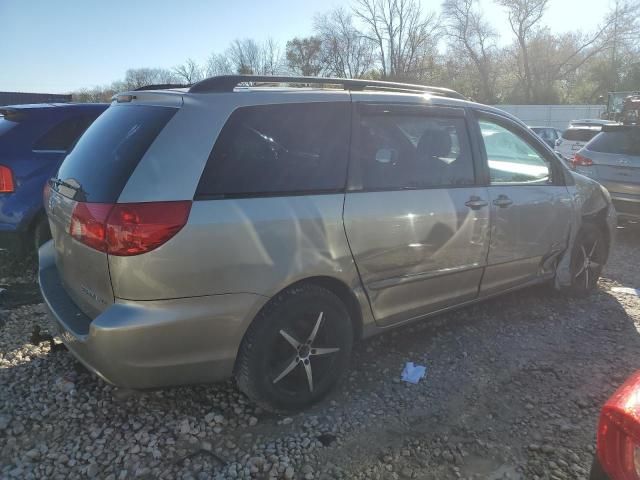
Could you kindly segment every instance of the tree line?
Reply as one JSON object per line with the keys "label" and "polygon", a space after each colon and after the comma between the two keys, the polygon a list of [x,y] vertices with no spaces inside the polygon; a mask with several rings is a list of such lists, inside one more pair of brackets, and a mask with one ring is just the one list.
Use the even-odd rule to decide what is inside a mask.
{"label": "tree line", "polygon": [[191,84],[210,76],[229,74],[332,76],[351,78],[368,78],[418,83],[452,88],[477,101],[490,104],[508,103],[527,104],[596,103],[611,90],[640,90],[640,0],[612,0],[609,10],[592,32],[578,26],[571,33],[553,33],[544,22],[544,15],[553,0],[494,0],[507,14],[511,39],[500,43],[496,27],[482,10],[478,0],[444,0],[439,13],[424,8],[419,0],[353,0],[348,8],[341,6],[316,15],[310,35],[292,38],[283,45],[271,39],[261,41],[250,38],[233,40],[224,51],[213,52],[203,65],[190,58],[173,68],[133,68],[126,71],[125,78],[106,86],[80,90],[73,93],[75,101],[108,101],[114,93],[151,84]]}

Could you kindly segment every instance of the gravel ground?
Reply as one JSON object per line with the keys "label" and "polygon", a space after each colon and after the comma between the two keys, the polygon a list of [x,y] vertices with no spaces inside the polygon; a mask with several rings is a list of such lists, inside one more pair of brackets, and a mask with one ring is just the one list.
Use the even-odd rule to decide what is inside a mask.
{"label": "gravel ground", "polygon": [[[567,299],[544,288],[533,288],[400,329],[361,343],[355,350],[351,370],[334,393],[312,410],[289,417],[274,416],[252,406],[231,382],[212,386],[185,387],[144,393],[117,390],[87,372],[65,351],[52,351],[47,341],[34,346],[28,341],[33,327],[49,328],[29,263],[20,265],[0,267],[0,315],[0,478],[15,478],[200,479],[211,478],[362,479],[586,479],[594,451],[594,433],[600,406],[619,384],[640,365],[640,297],[611,293],[612,286],[640,286],[640,227],[622,228],[598,292],[586,299]],[[406,360],[427,365],[427,377],[416,386],[400,382],[399,375]]]}

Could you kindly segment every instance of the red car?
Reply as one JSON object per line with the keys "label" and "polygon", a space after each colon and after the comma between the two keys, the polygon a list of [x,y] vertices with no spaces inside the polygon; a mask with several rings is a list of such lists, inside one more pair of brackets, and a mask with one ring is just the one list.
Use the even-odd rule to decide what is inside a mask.
{"label": "red car", "polygon": [[597,456],[591,471],[590,480],[640,480],[640,371],[637,371],[612,395],[601,410],[597,433]]}

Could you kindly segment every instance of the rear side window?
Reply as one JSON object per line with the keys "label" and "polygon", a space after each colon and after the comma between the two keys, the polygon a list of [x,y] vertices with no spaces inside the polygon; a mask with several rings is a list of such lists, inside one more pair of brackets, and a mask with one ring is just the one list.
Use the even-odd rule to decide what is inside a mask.
{"label": "rear side window", "polygon": [[268,195],[339,191],[345,188],[350,132],[350,103],[331,103],[284,104],[243,107],[235,110],[222,130],[213,148],[199,184],[196,195],[207,198],[220,198],[251,195]]}
{"label": "rear side window", "polygon": [[79,201],[112,203],[116,201],[128,179],[151,144],[177,110],[177,108],[141,105],[119,105],[108,108],[87,130],[63,162],[58,173],[58,178],[77,187],[74,199]]}
{"label": "rear side window", "polygon": [[596,130],[590,129],[568,129],[562,134],[562,138],[566,140],[573,141],[587,142],[600,132]]}
{"label": "rear side window", "polygon": [[387,190],[433,188],[470,185],[475,182],[474,170],[464,118],[460,118],[398,113],[392,111],[388,113],[369,114],[361,116],[357,156],[362,170],[362,186],[364,190]]}
{"label": "rear side window", "polygon": [[592,151],[607,153],[640,156],[640,126],[639,128],[619,131],[603,132],[599,134],[588,144],[587,148]]}
{"label": "rear side window", "polygon": [[44,151],[66,151],[70,149],[76,141],[95,119],[98,115],[83,115],[66,119],[54,126],[34,143],[33,150]]}

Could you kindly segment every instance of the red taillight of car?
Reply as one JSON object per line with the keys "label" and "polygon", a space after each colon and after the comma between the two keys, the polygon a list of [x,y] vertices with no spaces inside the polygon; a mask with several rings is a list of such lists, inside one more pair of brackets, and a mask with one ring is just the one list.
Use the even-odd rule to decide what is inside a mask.
{"label": "red taillight of car", "polygon": [[165,243],[182,229],[187,222],[191,207],[191,201],[176,201],[174,202],[132,203],[119,204],[79,203],[75,206],[72,216],[70,227],[71,236],[94,249],[118,256],[131,256],[149,252]]}
{"label": "red taillight of car", "polygon": [[78,202],[75,206],[72,215],[69,228],[70,235],[77,240],[90,247],[100,251],[107,252],[106,233],[106,224],[109,214],[113,208],[113,204]]}
{"label": "red taillight of car", "polygon": [[640,370],[626,381],[605,404],[601,412],[597,435],[597,453],[601,464],[612,480],[640,480]]}
{"label": "red taillight of car", "polygon": [[137,255],[153,250],[166,242],[181,230],[187,222],[191,207],[191,201],[179,201],[175,202],[167,202],[128,204],[116,204],[108,217],[107,230],[108,253],[121,256]]}
{"label": "red taillight of car", "polygon": [[0,193],[11,193],[15,191],[15,187],[12,170],[6,166],[0,165]]}
{"label": "red taillight of car", "polygon": [[577,152],[571,162],[574,167],[581,166],[592,166],[594,162],[590,159],[578,153]]}

